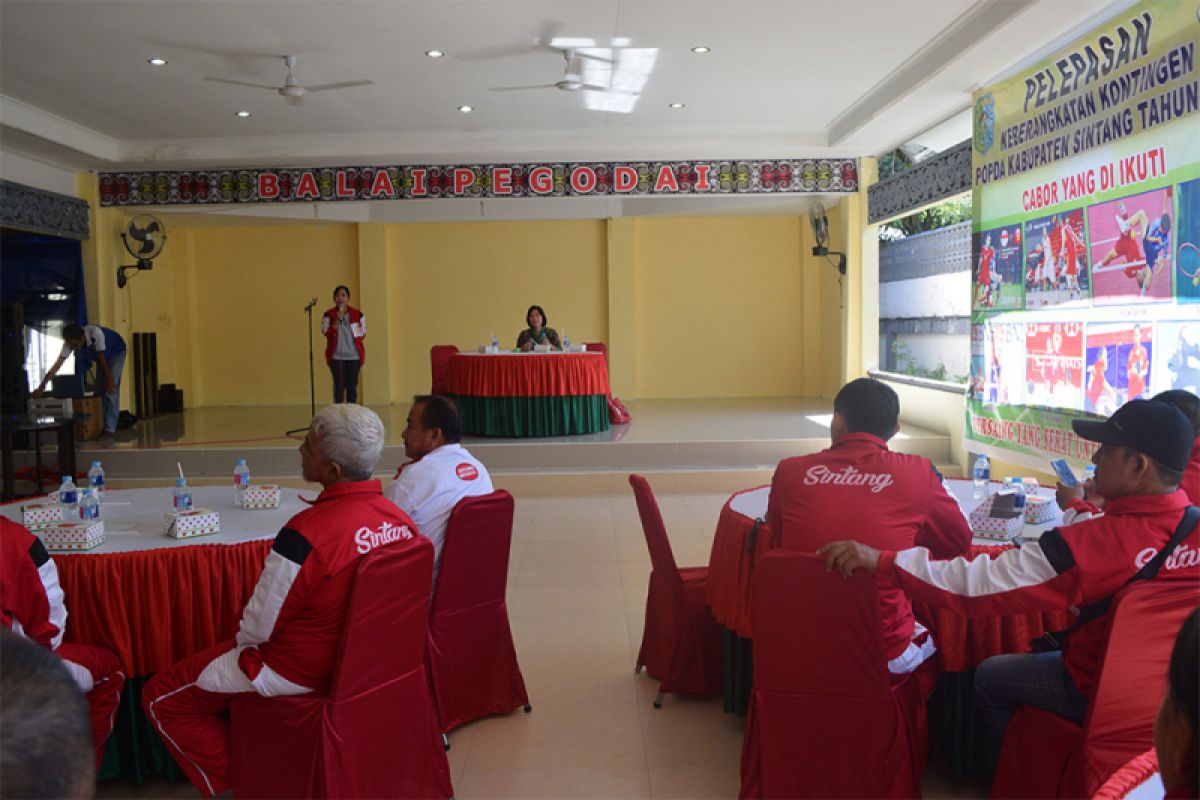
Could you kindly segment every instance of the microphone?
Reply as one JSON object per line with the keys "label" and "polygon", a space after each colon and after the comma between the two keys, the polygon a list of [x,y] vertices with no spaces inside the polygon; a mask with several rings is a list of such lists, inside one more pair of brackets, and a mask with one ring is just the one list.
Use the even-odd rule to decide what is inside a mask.
{"label": "microphone", "polygon": [[304,308],[305,311],[308,311],[315,307],[318,302],[318,298],[314,297]]}

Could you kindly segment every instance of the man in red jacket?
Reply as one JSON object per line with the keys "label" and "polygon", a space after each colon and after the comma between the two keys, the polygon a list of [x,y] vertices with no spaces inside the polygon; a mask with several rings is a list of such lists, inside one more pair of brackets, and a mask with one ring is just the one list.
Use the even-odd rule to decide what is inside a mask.
{"label": "man in red jacket", "polygon": [[1181,479],[1180,487],[1188,496],[1193,505],[1200,505],[1200,399],[1193,393],[1180,389],[1163,391],[1151,399],[1174,406],[1182,412],[1191,425],[1193,440],[1189,461]]}
{"label": "man in red jacket", "polygon": [[[383,496],[379,481],[370,477],[384,445],[384,425],[375,413],[357,404],[328,405],[316,415],[300,450],[304,480],[322,484],[323,490],[311,508],[294,516],[278,534],[253,593],[243,612],[236,638],[190,657],[155,675],[142,692],[145,711],[193,785],[206,797],[222,793],[230,786],[230,730],[226,712],[234,693],[255,692],[267,697],[302,694],[329,689],[338,644],[345,625],[349,596],[359,559],[379,547],[432,547],[403,512]],[[432,578],[430,573],[424,590],[428,594]]]}
{"label": "man in red jacket", "polygon": [[[888,577],[912,597],[974,616],[1045,612],[1068,607],[1082,607],[1108,599],[1170,542],[1190,503],[1178,486],[1192,447],[1191,427],[1181,411],[1165,403],[1138,399],[1126,404],[1105,422],[1077,420],[1072,423],[1077,435],[1102,444],[1094,456],[1096,492],[1107,499],[1103,515],[1044,533],[1040,539],[991,558],[933,561],[925,548],[885,552],[854,541],[833,542],[817,550],[828,566],[846,575],[861,567]],[[1073,630],[1061,651],[1019,655],[1001,655],[985,660],[976,673],[976,690],[985,721],[996,745],[1001,743],[1010,718],[1020,704],[1042,708],[1076,722],[1083,721],[1112,619],[1106,610]],[[1163,563],[1153,580],[1177,582],[1183,592],[1200,589],[1200,529],[1194,529]]]}
{"label": "man in red jacket", "polygon": [[[836,395],[831,430],[832,446],[818,453],[782,460],[775,471],[766,518],[782,547],[811,553],[824,543],[853,535],[877,548],[895,551],[923,545],[939,558],[949,558],[965,553],[972,537],[968,521],[931,462],[922,457],[891,452],[886,443],[899,431],[899,401],[895,391],[880,381],[864,378],[848,382]],[[937,650],[926,630],[914,621],[910,600],[889,580],[880,576],[878,584],[885,650],[892,674],[909,674]]]}
{"label": "man in red jacket", "polygon": [[110,651],[89,645],[63,642],[67,613],[55,563],[40,540],[23,526],[0,516],[0,625],[24,636],[58,655],[88,701],[97,768],[102,762],[106,744],[112,730],[125,678],[119,658]]}

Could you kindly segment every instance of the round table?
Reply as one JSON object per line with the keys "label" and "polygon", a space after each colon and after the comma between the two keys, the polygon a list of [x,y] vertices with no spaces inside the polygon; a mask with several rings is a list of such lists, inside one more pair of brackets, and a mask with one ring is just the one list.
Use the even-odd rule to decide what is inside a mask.
{"label": "round table", "polygon": [[[734,494],[721,510],[710,555],[707,600],[717,621],[740,637],[750,639],[753,635],[750,613],[751,580],[754,564],[764,553],[778,545],[769,524],[759,521],[765,518],[770,486],[763,486]],[[991,655],[1026,651],[1029,640],[1041,635],[1045,630],[1067,627],[1068,619],[1066,610],[1045,614],[1017,614],[998,617],[968,619],[952,612],[914,602],[914,613],[934,633],[942,659],[942,671],[956,672],[974,666]],[[993,556],[1013,545],[976,537],[966,553],[968,557]],[[948,480],[947,484],[965,511],[981,502],[972,498],[973,483],[966,480]],[[1039,525],[1026,525],[1023,536],[1034,539],[1061,521],[1060,514],[1053,521]],[[1053,491],[1044,487],[1039,490],[1041,496],[1053,497]]]}
{"label": "round table", "polygon": [[[164,536],[164,512],[171,507],[172,489],[107,490],[102,508],[106,542],[87,552],[53,553],[68,612],[64,641],[91,644],[112,650],[123,662],[128,680],[101,777],[122,775],[140,783],[145,775],[169,771],[173,766],[141,710],[140,690],[150,675],[168,665],[234,636],[243,609],[253,591],[276,533],[292,516],[307,507],[297,490],[282,488],[280,508],[245,510],[235,506],[232,486],[192,487],[194,506],[219,511],[221,532],[183,540]],[[18,502],[0,507],[0,513],[20,523],[22,517]],[[314,499],[320,490],[302,493]]]}
{"label": "round table", "polygon": [[[88,552],[53,553],[68,612],[65,640],[106,647],[120,656],[129,676],[144,676],[232,636],[262,568],[273,537],[288,519],[306,507],[295,489],[283,489],[279,509],[245,510],[234,506],[232,486],[192,487],[194,505],[219,511],[221,532],[189,539],[174,539],[164,535],[164,513],[171,507],[172,489],[109,490],[100,515],[105,524],[105,543]],[[21,522],[20,506],[12,503],[0,509],[8,518]]]}
{"label": "round table", "polygon": [[610,389],[606,358],[602,353],[556,353],[459,354],[450,357],[445,378],[446,391],[458,404],[466,433],[488,436],[532,437],[583,434],[609,430],[607,406]]}

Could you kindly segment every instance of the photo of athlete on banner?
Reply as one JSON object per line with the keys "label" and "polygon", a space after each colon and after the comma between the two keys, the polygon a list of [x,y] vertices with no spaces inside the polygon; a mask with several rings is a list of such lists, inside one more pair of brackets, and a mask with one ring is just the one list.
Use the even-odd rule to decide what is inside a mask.
{"label": "photo of athlete on banner", "polygon": [[1094,290],[1094,301],[1097,305],[1135,302],[1168,301],[1171,297],[1171,262],[1173,229],[1172,187],[1160,189],[1092,206],[1087,210]]}
{"label": "photo of athlete on banner", "polygon": [[1110,414],[1117,408],[1131,400],[1150,397],[1159,387],[1151,388],[1150,380],[1153,351],[1153,326],[1139,323],[1088,325],[1086,332],[1088,383],[1085,395],[1086,400],[1084,410],[1103,415]]}
{"label": "photo of athlete on banner", "polygon": [[1026,308],[1034,309],[1052,305],[1086,305],[1088,301],[1088,273],[1083,234],[1084,225],[1082,208],[1026,221],[1024,231],[1026,246]]}
{"label": "photo of athlete on banner", "polygon": [[1178,188],[1179,202],[1179,212],[1177,220],[1178,236],[1178,246],[1175,266],[1176,296],[1179,303],[1200,303],[1200,178],[1181,183]]}
{"label": "photo of athlete on banner", "polygon": [[1083,326],[1078,323],[1035,323],[1027,325],[1025,333],[1026,367],[1026,404],[1051,408],[1080,408],[1082,404],[1083,376]]}
{"label": "photo of athlete on banner", "polygon": [[972,310],[997,309],[1021,309],[1024,303],[1024,287],[1021,274],[1022,232],[1020,225],[1010,225],[974,234],[972,251],[976,256]]}
{"label": "photo of athlete on banner", "polygon": [[1023,403],[1025,394],[1024,367],[1024,326],[1013,324],[998,324],[980,323],[972,326],[972,358],[969,390],[971,397],[990,405]]}
{"label": "photo of athlete on banner", "polygon": [[1181,389],[1200,394],[1200,322],[1186,323],[1159,323],[1156,328],[1159,356],[1153,363],[1151,385],[1153,393],[1173,389]]}

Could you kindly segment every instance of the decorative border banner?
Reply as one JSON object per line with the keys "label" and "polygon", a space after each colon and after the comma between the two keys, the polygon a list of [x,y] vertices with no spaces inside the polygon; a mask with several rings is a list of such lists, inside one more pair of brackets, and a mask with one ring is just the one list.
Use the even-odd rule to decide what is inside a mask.
{"label": "decorative border banner", "polygon": [[224,169],[177,171],[141,171],[100,173],[100,206],[225,204],[428,199],[432,198],[477,199],[543,197],[752,195],[804,193],[850,193],[859,190],[858,159],[785,159],[781,160],[738,160],[362,166],[266,169]]}

